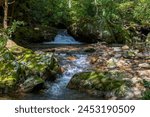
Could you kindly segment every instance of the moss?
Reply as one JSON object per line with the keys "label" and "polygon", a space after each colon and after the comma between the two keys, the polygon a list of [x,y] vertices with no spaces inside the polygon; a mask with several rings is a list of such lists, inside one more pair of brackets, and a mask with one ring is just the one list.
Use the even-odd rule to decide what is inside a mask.
{"label": "moss", "polygon": [[[121,96],[122,95],[125,93],[126,85],[126,81],[122,80],[119,77],[118,79],[110,76],[111,72],[85,72],[81,73],[75,74],[69,83],[68,86],[70,88],[82,90],[95,90],[105,92],[103,93],[110,92],[115,92],[116,94]],[[120,74],[118,73],[116,72],[116,74]]]}
{"label": "moss", "polygon": [[20,70],[20,66],[19,64],[15,59],[15,58],[11,52],[10,53],[7,49],[3,49],[5,50],[1,51],[0,64],[1,68],[0,66],[0,88],[4,89],[4,90],[8,88],[11,89],[9,88],[14,88],[14,89],[16,88],[16,84],[20,76],[18,75],[20,75],[19,68]]}
{"label": "moss", "polygon": [[150,100],[150,90],[146,90],[143,94],[142,99],[145,100]]}
{"label": "moss", "polygon": [[[23,87],[27,87],[29,86],[27,82],[26,84],[27,81],[31,81],[30,86],[31,89],[30,90],[36,86],[37,85],[43,83],[43,81],[49,79],[47,78],[51,78],[51,75],[54,77],[52,79],[56,78],[57,70],[59,67],[59,66],[56,59],[54,58],[53,53],[44,53],[42,54],[34,53],[32,50],[24,48],[19,46],[14,46],[16,47],[9,48],[9,50],[5,49],[4,50],[0,52],[0,75],[0,89],[12,88],[15,89],[21,84],[28,85]],[[51,74],[53,73],[55,73],[55,74]],[[33,84],[32,82],[33,80]]]}
{"label": "moss", "polygon": [[22,88],[24,92],[29,92],[33,90],[36,86],[44,83],[44,80],[40,77],[36,76],[32,76],[30,77],[26,80],[25,81],[21,86],[21,88]]}

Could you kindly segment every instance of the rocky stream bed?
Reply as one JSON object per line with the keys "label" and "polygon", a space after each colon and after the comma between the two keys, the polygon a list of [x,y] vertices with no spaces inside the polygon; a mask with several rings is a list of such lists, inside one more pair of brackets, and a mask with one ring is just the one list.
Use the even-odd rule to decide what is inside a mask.
{"label": "rocky stream bed", "polygon": [[150,48],[134,49],[126,45],[117,45],[113,46],[107,45],[103,43],[97,43],[95,44],[78,44],[74,45],[66,44],[61,45],[49,44],[34,44],[28,45],[29,49],[18,46],[9,49],[9,52],[6,48],[1,52],[0,63],[1,66],[0,71],[0,89],[1,99],[150,99]]}

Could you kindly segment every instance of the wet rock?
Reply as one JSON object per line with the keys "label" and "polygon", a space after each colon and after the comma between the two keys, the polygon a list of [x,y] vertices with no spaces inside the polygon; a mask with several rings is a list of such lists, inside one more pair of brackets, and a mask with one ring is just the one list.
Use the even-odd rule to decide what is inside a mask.
{"label": "wet rock", "polygon": [[94,48],[87,48],[83,51],[86,52],[92,53],[96,51]]}
{"label": "wet rock", "polygon": [[77,58],[73,56],[70,56],[66,58],[71,61],[75,61]]}

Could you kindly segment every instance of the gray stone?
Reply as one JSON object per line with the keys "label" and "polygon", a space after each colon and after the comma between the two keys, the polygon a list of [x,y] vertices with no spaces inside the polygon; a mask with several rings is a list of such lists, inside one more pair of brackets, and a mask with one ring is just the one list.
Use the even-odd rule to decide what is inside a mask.
{"label": "gray stone", "polygon": [[122,51],[121,47],[113,47],[113,48],[115,52],[119,52]]}
{"label": "gray stone", "polygon": [[150,64],[148,63],[142,63],[138,65],[139,67],[144,68],[150,68]]}
{"label": "gray stone", "polygon": [[129,46],[125,45],[121,48],[124,50],[128,50],[129,48]]}
{"label": "gray stone", "polygon": [[110,58],[107,62],[107,67],[110,68],[116,68],[117,67],[116,63],[119,61],[115,58]]}

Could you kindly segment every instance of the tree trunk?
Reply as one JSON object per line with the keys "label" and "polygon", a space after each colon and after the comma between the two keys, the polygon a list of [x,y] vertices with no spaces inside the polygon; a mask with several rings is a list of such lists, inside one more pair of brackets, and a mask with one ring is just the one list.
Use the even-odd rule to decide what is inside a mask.
{"label": "tree trunk", "polygon": [[5,0],[4,13],[3,25],[4,29],[7,29],[8,25],[7,23],[8,17],[8,0]]}
{"label": "tree trunk", "polygon": [[[5,0],[4,13],[3,25],[4,29],[7,29],[8,25],[8,0]],[[9,48],[17,45],[16,44],[14,41],[13,41],[9,39],[7,39],[7,42],[6,47]]]}
{"label": "tree trunk", "polygon": [[72,6],[71,0],[68,0],[68,7],[71,8]]}
{"label": "tree trunk", "polygon": [[95,5],[96,9],[96,16],[98,16],[98,11],[97,0],[94,0]]}

